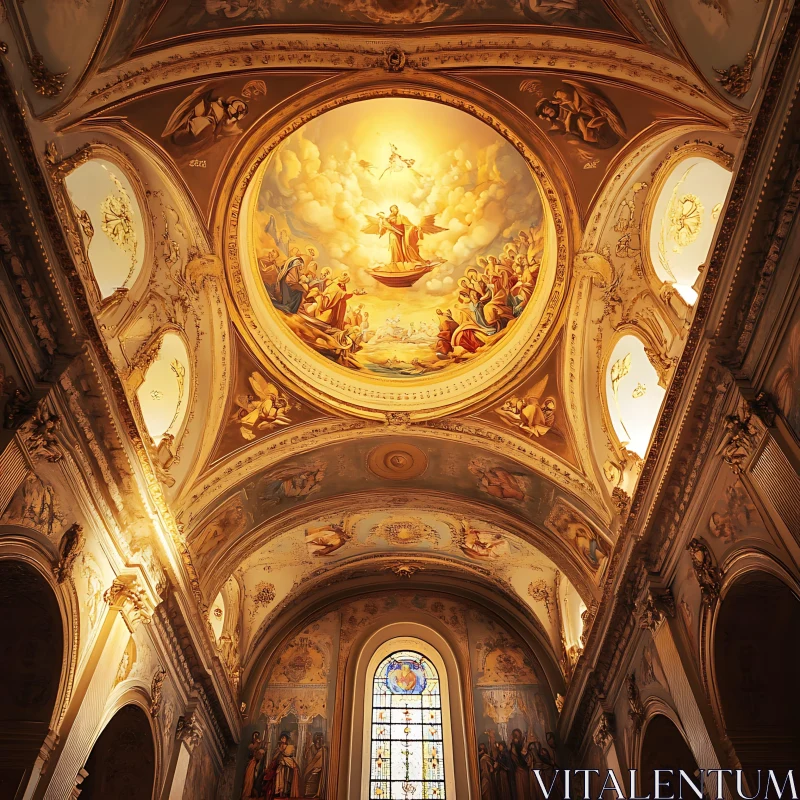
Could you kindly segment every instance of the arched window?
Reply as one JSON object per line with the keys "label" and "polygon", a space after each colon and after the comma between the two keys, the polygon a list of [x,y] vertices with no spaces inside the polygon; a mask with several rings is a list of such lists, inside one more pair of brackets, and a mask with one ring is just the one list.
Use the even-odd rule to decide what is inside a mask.
{"label": "arched window", "polygon": [[608,412],[615,432],[621,445],[643,458],[647,452],[666,391],[659,383],[659,375],[650,360],[644,343],[636,335],[626,334],[619,339],[612,352],[606,368],[606,400]]}
{"label": "arched window", "polygon": [[439,675],[431,661],[418,651],[400,650],[391,653],[380,662],[372,678],[371,744],[369,798],[379,800],[405,800],[409,798],[445,798],[444,739],[444,724]]}
{"label": "arched window", "polygon": [[144,380],[137,390],[137,397],[146,426],[151,438],[157,446],[165,436],[176,437],[186,416],[188,409],[190,389],[189,372],[190,374],[189,357],[183,340],[175,332],[168,332],[163,337],[159,346],[158,355],[146,372]]}
{"label": "arched window", "polygon": [[657,193],[651,219],[648,247],[650,261],[658,278],[665,283],[671,284],[690,306],[697,301],[697,279],[701,268],[707,261],[717,227],[733,176],[730,170],[705,154],[681,159],[657,180],[652,192]]}
{"label": "arched window", "polygon": [[123,169],[106,159],[92,158],[72,171],[66,178],[65,182],[83,238],[101,298],[106,298],[120,288],[131,288],[143,265],[145,253],[145,239],[143,217],[134,187]]}

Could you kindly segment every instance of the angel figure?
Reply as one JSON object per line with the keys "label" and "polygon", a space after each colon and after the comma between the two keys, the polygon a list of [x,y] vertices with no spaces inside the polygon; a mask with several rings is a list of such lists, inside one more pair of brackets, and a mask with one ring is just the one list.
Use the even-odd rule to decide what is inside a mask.
{"label": "angel figure", "polygon": [[555,419],[556,400],[552,396],[542,400],[549,378],[547,375],[534,385],[529,394],[522,397],[513,395],[504,402],[501,408],[496,409],[496,413],[506,421],[519,426],[523,430],[530,435],[537,437],[545,435],[554,427]]}
{"label": "angel figure", "polygon": [[416,178],[422,178],[421,174],[414,168],[415,159],[411,158],[404,158],[399,152],[396,146],[390,143],[391,150],[387,166],[381,174],[379,180],[383,178],[388,173],[392,174],[402,172],[406,170],[410,171]]}
{"label": "angel figure", "polygon": [[327,556],[338,550],[349,541],[352,535],[340,524],[330,524],[321,526],[306,528],[305,542],[309,555],[317,557]]}
{"label": "angel figure", "polygon": [[315,461],[308,465],[290,464],[279,468],[267,474],[255,484],[252,488],[257,494],[258,505],[263,508],[279,505],[288,500],[302,500],[320,491],[322,479],[324,478],[327,466],[325,462]]}
{"label": "angel figure", "polygon": [[518,473],[512,473],[500,467],[490,465],[482,459],[472,459],[468,465],[468,469],[478,480],[478,485],[481,490],[498,499],[525,502],[527,498],[527,490],[523,476]]}
{"label": "angel figure", "polygon": [[424,215],[419,224],[415,225],[404,215],[400,213],[397,205],[391,205],[388,216],[381,211],[375,217],[367,215],[368,225],[361,230],[365,233],[375,234],[381,237],[387,232],[389,238],[390,260],[383,270],[400,272],[430,263],[419,254],[419,244],[425,234],[433,234],[448,230],[435,224],[435,215]]}
{"label": "angel figure", "polygon": [[161,139],[167,139],[176,146],[188,150],[202,149],[223,136],[236,136],[243,133],[239,123],[248,114],[248,106],[243,98],[236,96],[222,97],[215,95],[213,89],[201,85],[175,108],[161,135]]}
{"label": "angel figure", "polygon": [[599,149],[606,149],[614,146],[621,140],[627,139],[627,130],[619,111],[610,99],[599,90],[571,80],[564,80],[564,88],[556,90],[551,98],[542,98],[536,105],[536,113],[539,118],[549,122],[551,132],[561,133]]}
{"label": "angel figure", "polygon": [[290,424],[288,413],[291,406],[287,397],[272,383],[268,381],[258,372],[253,372],[249,377],[249,382],[254,394],[240,395],[236,396],[236,403],[239,408],[234,413],[230,421],[238,424],[243,438],[248,441],[254,440],[260,431],[265,431],[275,426],[285,426]]}
{"label": "angel figure", "polygon": [[469,557],[479,560],[495,560],[510,554],[509,541],[501,534],[483,530],[474,529],[467,520],[462,520],[462,525],[460,548]]}

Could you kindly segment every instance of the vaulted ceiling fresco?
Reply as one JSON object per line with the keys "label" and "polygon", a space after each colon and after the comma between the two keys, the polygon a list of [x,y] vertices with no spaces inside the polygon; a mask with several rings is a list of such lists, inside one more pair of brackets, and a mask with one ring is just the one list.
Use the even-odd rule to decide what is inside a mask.
{"label": "vaulted ceiling fresco", "polygon": [[205,614],[210,607],[243,620],[236,656],[224,655],[233,681],[259,680],[259,662],[279,626],[285,634],[314,587],[333,592],[384,579],[459,583],[499,597],[536,635],[568,678],[624,544],[620,532],[663,418],[675,409],[663,406],[694,317],[707,309],[706,274],[734,172],[759,99],[758,83],[785,15],[783,5],[752,0],[579,3],[544,0],[401,0],[203,0],[136,3],[64,0],[57,14],[45,14],[31,1],[9,0],[0,14],[0,31],[14,29],[3,61],[16,81],[80,279],[87,314],[113,367],[118,401],[131,409],[130,434],[156,509],[172,535],[161,547]]}

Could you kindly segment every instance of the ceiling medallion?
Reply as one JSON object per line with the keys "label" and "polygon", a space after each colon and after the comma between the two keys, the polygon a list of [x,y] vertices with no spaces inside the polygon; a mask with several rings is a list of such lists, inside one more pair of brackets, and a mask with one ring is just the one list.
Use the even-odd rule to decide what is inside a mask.
{"label": "ceiling medallion", "polygon": [[424,473],[428,464],[428,459],[424,452],[414,445],[398,442],[391,442],[377,447],[370,452],[367,458],[367,466],[372,473],[381,478],[401,481],[408,480],[418,477]]}

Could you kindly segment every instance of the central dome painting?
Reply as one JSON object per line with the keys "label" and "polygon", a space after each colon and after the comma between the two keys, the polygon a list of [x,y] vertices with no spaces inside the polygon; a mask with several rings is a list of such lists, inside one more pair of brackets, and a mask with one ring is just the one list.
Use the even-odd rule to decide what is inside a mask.
{"label": "central dome painting", "polygon": [[341,365],[388,378],[427,375],[470,360],[492,349],[509,334],[531,303],[545,267],[546,223],[540,190],[522,154],[492,128],[465,112],[440,104],[417,99],[387,98],[355,102],[324,113],[283,139],[260,168],[256,185],[257,198],[251,217],[250,258],[279,321],[312,349]]}

